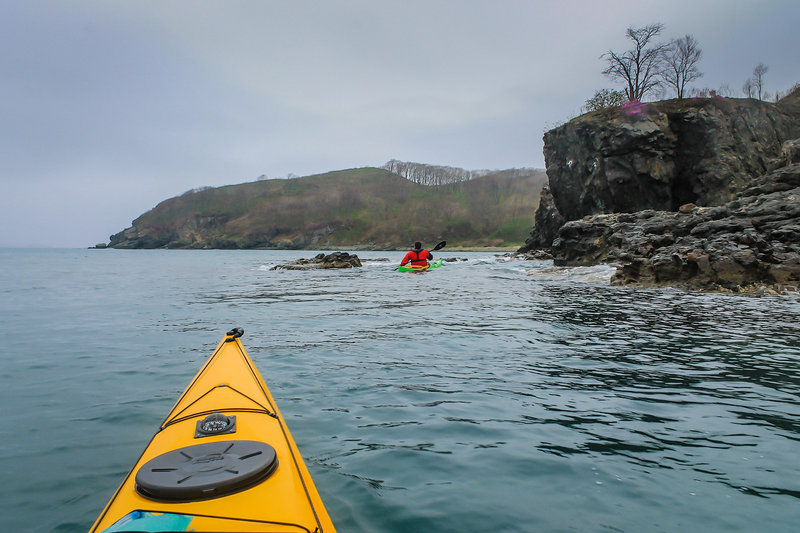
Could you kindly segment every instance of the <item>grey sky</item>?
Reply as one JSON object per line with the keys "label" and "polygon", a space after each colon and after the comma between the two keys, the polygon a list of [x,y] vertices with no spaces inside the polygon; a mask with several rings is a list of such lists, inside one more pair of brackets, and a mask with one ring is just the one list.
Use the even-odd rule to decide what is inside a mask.
{"label": "grey sky", "polygon": [[614,85],[602,76],[602,52],[627,49],[626,27],[664,22],[664,40],[692,33],[705,53],[699,68],[706,74],[693,86],[716,88],[726,82],[737,94],[759,61],[770,66],[765,79],[768,92],[783,91],[800,81],[799,3],[795,0],[440,1],[222,1],[0,0],[0,246],[86,247],[106,240],[160,201],[195,187],[251,181],[261,175],[279,177],[382,164],[391,158],[469,168],[544,167],[541,136],[549,128],[578,114],[583,103],[598,89]]}

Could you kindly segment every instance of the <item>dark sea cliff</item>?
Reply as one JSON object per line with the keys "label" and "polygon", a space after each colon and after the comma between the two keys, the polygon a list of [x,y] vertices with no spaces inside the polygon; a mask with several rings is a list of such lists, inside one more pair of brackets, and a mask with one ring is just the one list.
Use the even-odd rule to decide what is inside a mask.
{"label": "dark sea cliff", "polygon": [[535,226],[522,252],[545,248],[561,265],[609,263],[618,267],[613,284],[648,286],[664,285],[716,290],[746,291],[758,286],[780,291],[800,285],[800,88],[777,103],[717,97],[638,104],[587,114],[545,134],[545,152],[549,184],[538,209]]}

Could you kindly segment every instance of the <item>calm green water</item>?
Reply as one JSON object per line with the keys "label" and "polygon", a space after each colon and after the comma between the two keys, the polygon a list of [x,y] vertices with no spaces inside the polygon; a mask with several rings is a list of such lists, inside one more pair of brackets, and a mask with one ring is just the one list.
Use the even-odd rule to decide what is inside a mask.
{"label": "calm green water", "polygon": [[[503,262],[487,253],[438,254],[470,259],[421,275],[395,273],[387,263],[372,262],[360,269],[332,272],[269,271],[278,260],[312,256],[313,252],[200,251],[0,250],[0,330],[4,340],[0,362],[0,508],[0,531],[86,532],[185,386],[230,326],[243,326],[245,343],[283,412],[337,528],[342,532],[381,532],[762,531],[797,532],[800,515],[800,303],[799,297],[744,297],[608,288],[609,268],[556,269],[544,262]],[[360,253],[360,257],[401,259],[402,253]]]}

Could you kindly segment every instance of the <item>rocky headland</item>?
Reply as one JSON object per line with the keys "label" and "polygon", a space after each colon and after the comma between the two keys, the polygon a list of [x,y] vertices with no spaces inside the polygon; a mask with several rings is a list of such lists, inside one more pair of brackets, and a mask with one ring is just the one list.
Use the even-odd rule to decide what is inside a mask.
{"label": "rocky headland", "polygon": [[107,247],[119,249],[213,249],[400,250],[409,248],[414,241],[437,242],[447,238],[451,245],[486,247],[516,247],[521,243],[531,223],[523,214],[533,212],[539,202],[539,192],[546,179],[544,171],[535,169],[511,169],[459,175],[456,168],[404,163],[401,175],[384,168],[357,168],[292,179],[267,179],[233,185],[195,189],[164,201],[135,219],[131,226],[111,236]]}
{"label": "rocky headland", "polygon": [[776,104],[746,99],[709,98],[636,104],[589,113],[544,134],[544,150],[549,184],[542,193],[531,235],[519,252],[544,251],[553,254],[556,265],[583,265],[610,263],[618,266],[612,284],[644,286],[670,285],[701,289],[742,291],[753,287],[788,288],[800,286],[800,88]]}

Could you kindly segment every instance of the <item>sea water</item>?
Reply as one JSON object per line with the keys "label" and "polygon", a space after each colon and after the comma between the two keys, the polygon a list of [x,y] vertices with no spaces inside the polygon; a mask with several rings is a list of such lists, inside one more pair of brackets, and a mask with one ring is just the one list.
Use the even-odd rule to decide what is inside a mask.
{"label": "sea water", "polygon": [[82,532],[88,529],[178,397],[227,330],[237,325],[245,329],[243,342],[278,402],[339,532],[642,532],[796,532],[800,523],[800,304],[798,296],[746,296],[609,287],[610,267],[554,268],[550,262],[512,260],[489,253],[437,252],[436,256],[462,259],[425,274],[400,274],[393,269],[402,252],[362,252],[363,268],[328,271],[270,270],[278,262],[315,255],[307,251],[0,250],[0,327],[3,343],[0,359],[0,531]]}

